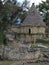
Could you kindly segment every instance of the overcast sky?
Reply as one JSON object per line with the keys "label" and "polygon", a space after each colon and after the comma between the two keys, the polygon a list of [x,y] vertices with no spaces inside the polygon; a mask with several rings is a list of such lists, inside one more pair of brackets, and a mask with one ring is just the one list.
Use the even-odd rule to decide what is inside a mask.
{"label": "overcast sky", "polygon": [[[42,1],[47,1],[45,0],[27,0],[30,1],[30,5],[33,3],[35,3],[36,6],[38,4]],[[22,2],[25,0],[18,0],[16,1]]]}
{"label": "overcast sky", "polygon": [[[27,0],[30,1],[30,5],[31,7],[32,3],[36,3],[34,4],[37,5],[42,1],[47,1],[45,0]],[[17,0],[17,1],[22,3],[24,0]],[[2,1],[3,1],[4,0],[2,0]]]}

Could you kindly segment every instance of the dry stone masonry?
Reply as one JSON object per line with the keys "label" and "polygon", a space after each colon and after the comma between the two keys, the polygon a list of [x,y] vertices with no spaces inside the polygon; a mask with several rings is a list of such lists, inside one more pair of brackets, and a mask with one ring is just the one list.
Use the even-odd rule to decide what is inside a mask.
{"label": "dry stone masonry", "polygon": [[[48,47],[45,51],[45,48],[35,47],[28,47],[30,48],[26,47],[22,47],[16,48],[12,46],[7,47],[9,46],[0,46],[0,61],[1,59],[4,60],[32,60],[33,62],[34,58],[36,60],[40,60],[38,59],[43,60],[41,58],[45,59],[45,57],[48,61],[49,59],[49,51]],[[42,51],[41,52],[41,50],[42,50]]]}

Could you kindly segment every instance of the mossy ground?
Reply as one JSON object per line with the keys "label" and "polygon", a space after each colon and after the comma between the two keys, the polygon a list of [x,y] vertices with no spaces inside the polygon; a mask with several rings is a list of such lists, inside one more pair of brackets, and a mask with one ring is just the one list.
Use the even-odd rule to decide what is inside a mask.
{"label": "mossy ground", "polygon": [[[0,65],[21,65],[20,62],[14,61],[0,61]],[[26,64],[29,65],[49,65],[49,63],[28,63],[30,64]]]}

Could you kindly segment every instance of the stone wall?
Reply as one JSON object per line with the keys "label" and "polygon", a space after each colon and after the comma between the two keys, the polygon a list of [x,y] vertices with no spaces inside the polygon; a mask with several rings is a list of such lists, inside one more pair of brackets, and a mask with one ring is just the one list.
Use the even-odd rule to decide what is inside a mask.
{"label": "stone wall", "polygon": [[31,59],[38,58],[40,54],[40,50],[38,49],[31,48],[25,47],[21,47],[17,48],[10,46],[0,46],[0,61],[1,59],[4,60],[30,60]]}
{"label": "stone wall", "polygon": [[[16,40],[19,39],[17,40],[26,41],[33,41],[36,37],[36,39],[40,39],[44,36],[41,35],[46,33],[45,32],[45,27],[35,27],[29,26],[31,27],[27,26],[28,27],[22,26],[13,26],[11,29],[12,31],[16,33]],[[30,35],[29,32],[29,28],[30,30]],[[42,33],[43,34],[41,34],[41,33]],[[34,35],[35,34],[37,35]],[[15,36],[15,35],[14,34],[14,36]]]}
{"label": "stone wall", "polygon": [[31,34],[36,33],[45,33],[45,27],[34,27],[30,26],[30,28],[29,26],[25,27],[26,26],[22,26],[18,27],[12,29],[18,33],[29,33],[29,28],[30,30]]}
{"label": "stone wall", "polygon": [[30,30],[31,35],[32,34],[37,33],[43,33],[44,35],[45,31],[45,27],[38,27],[26,26],[27,27],[23,26],[15,26],[17,27],[13,27],[12,30],[18,33],[29,33],[29,28]]}
{"label": "stone wall", "polygon": [[36,60],[46,60],[44,59],[49,60],[49,48],[36,47],[19,47],[7,46],[0,46],[0,60],[27,60],[25,61],[29,60],[33,60],[31,61]]}
{"label": "stone wall", "polygon": [[38,35],[30,34],[32,35],[26,34],[16,34],[16,40],[22,41],[31,42],[35,40],[35,39],[39,39],[43,38],[43,37],[42,33],[40,36],[40,34]]}

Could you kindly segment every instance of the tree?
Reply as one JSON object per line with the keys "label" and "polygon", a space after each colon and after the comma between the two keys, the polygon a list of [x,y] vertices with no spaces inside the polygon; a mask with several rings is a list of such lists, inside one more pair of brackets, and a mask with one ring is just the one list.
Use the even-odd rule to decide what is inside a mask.
{"label": "tree", "polygon": [[[10,27],[12,23],[16,20],[18,19],[16,18],[19,18],[23,21],[25,18],[27,14],[27,13],[26,9],[27,9],[28,9],[28,1],[26,0],[22,3],[24,4],[20,4],[24,6],[23,7],[19,5],[16,4],[18,4],[17,0],[4,0],[3,2],[0,0],[0,16],[1,14],[0,19],[0,38],[2,41],[6,38],[3,37],[5,37],[4,30],[6,30],[9,26],[10,24]],[[26,10],[25,8],[25,10],[23,10],[25,6]]]}
{"label": "tree", "polygon": [[5,9],[5,8],[1,0],[0,1],[0,43],[3,43],[4,38],[5,40],[4,36],[5,38],[4,31],[7,27],[8,23],[7,25],[8,21],[7,16]]}
{"label": "tree", "polygon": [[47,26],[48,25],[49,27],[49,0],[44,1],[46,2],[42,1],[43,2],[38,5],[37,6],[38,10],[39,9],[41,16],[42,14],[43,19]]}
{"label": "tree", "polygon": [[26,0],[24,0],[21,7],[22,9],[22,11],[20,17],[22,21],[22,23],[27,15],[27,11],[28,11],[30,7],[29,8],[30,1]]}
{"label": "tree", "polygon": [[22,6],[23,8],[28,9],[29,9],[29,5],[30,1],[24,0]]}

